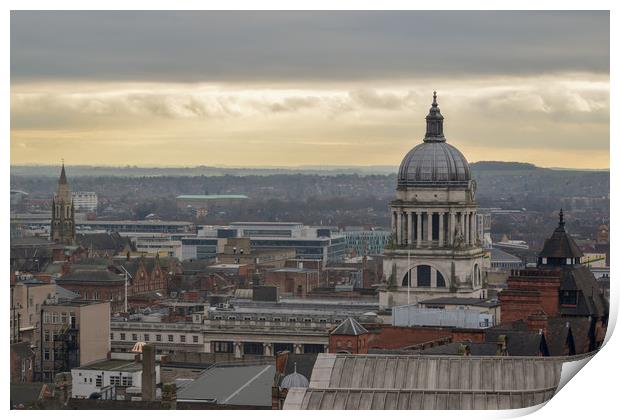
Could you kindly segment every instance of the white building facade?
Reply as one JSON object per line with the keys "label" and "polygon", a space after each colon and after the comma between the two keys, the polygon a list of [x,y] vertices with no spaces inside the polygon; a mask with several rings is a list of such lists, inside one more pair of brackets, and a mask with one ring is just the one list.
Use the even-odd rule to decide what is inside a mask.
{"label": "white building facade", "polygon": [[404,158],[399,168],[396,198],[390,204],[392,216],[392,238],[384,253],[384,272],[389,284],[388,289],[380,294],[381,307],[390,307],[441,296],[468,297],[483,297],[483,270],[490,265],[481,246],[475,197],[476,183],[471,178],[468,162],[459,150],[447,143],[443,133],[443,119],[434,96],[433,104],[426,119],[427,125],[426,135],[422,143],[413,148]]}
{"label": "white building facade", "polygon": [[96,212],[98,204],[98,195],[94,192],[88,192],[78,191],[72,193],[72,197],[74,206],[76,211]]}

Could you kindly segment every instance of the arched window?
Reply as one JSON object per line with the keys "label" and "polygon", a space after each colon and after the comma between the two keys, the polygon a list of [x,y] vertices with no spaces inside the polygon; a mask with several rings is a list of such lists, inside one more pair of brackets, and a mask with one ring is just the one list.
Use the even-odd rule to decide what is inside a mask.
{"label": "arched window", "polygon": [[431,267],[427,265],[419,265],[415,268],[417,268],[417,287],[430,287],[431,285]]}
{"label": "arched window", "polygon": [[437,287],[446,287],[446,283],[444,278],[442,274],[438,271],[437,272]]}

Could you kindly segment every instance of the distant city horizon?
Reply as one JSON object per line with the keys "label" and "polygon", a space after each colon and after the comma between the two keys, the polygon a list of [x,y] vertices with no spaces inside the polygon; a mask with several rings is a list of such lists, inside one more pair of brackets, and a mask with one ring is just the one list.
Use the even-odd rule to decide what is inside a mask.
{"label": "distant city horizon", "polygon": [[[400,162],[392,164],[312,164],[286,165],[258,165],[224,164],[216,163],[212,164],[204,163],[206,164],[188,165],[176,164],[164,165],[152,163],[146,163],[137,165],[131,164],[112,164],[108,165],[104,164],[94,164],[86,163],[72,164],[65,162],[65,168],[82,168],[86,167],[95,168],[118,168],[155,169],[197,169],[202,168],[225,169],[279,169],[290,170],[301,169],[312,170],[365,169],[379,169],[396,171]],[[539,166],[532,162],[516,161],[482,160],[469,162],[472,165],[492,163],[495,164],[506,164],[531,165],[538,169],[562,170],[583,171],[609,171],[611,167],[593,168],[563,167],[553,167]],[[11,164],[11,168],[46,167],[60,167],[63,161],[56,163],[52,162],[40,163],[27,163]]]}

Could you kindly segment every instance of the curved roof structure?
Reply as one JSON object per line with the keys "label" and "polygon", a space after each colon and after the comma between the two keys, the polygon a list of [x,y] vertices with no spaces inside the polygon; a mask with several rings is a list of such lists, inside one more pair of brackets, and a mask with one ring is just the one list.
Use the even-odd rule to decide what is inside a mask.
{"label": "curved roof structure", "polygon": [[436,93],[434,93],[432,106],[426,118],[427,125],[426,134],[422,144],[416,146],[406,154],[401,163],[398,174],[398,187],[411,187],[438,186],[442,185],[466,187],[471,178],[469,165],[463,154],[455,147],[447,143],[443,131],[443,117],[440,112],[436,99]]}

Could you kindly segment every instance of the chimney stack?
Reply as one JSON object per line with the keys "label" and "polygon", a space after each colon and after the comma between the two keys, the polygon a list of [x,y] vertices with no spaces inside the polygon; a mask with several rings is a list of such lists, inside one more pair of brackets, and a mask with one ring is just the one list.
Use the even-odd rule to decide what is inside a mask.
{"label": "chimney stack", "polygon": [[154,344],[144,344],[142,347],[142,401],[154,401],[156,397],[156,380],[155,357],[155,348]]}

